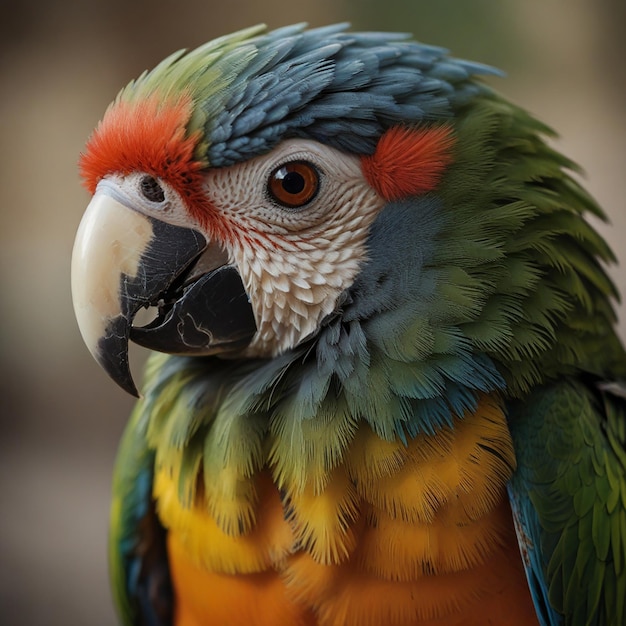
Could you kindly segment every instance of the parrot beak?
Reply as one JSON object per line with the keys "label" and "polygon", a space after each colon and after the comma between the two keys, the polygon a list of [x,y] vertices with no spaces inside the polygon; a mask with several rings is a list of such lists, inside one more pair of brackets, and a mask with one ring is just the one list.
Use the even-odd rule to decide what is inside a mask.
{"label": "parrot beak", "polygon": [[[76,236],[72,258],[72,294],[76,318],[84,341],[93,356],[117,384],[132,395],[139,396],[129,368],[128,340],[149,348],[173,354],[206,355],[235,351],[247,346],[256,331],[254,316],[239,273],[229,264],[224,249],[209,241],[197,230],[173,225],[134,210],[105,185],[100,184],[83,217]],[[133,320],[140,309],[157,307],[157,317],[145,327],[133,327]]]}

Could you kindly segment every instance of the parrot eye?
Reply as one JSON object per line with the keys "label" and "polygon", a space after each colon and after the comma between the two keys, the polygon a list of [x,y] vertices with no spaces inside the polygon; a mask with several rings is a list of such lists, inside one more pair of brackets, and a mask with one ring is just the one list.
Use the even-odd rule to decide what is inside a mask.
{"label": "parrot eye", "polygon": [[281,165],[273,170],[268,181],[268,192],[274,201],[287,208],[299,208],[310,202],[317,194],[320,184],[320,177],[317,168],[312,164],[306,161],[294,161]]}
{"label": "parrot eye", "polygon": [[159,203],[163,202],[165,199],[165,193],[158,181],[153,176],[146,175],[140,179],[140,188],[141,192],[146,199],[152,202]]}

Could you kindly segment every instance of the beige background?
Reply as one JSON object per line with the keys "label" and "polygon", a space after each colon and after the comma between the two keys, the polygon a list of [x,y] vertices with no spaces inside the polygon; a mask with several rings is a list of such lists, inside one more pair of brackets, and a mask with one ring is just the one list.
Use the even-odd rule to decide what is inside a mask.
{"label": "beige background", "polygon": [[[110,478],[116,444],[132,402],[105,377],[83,347],[73,318],[69,288],[69,259],[75,230],[89,197],[80,186],[75,164],[82,146],[110,100],[125,83],[175,49],[194,46],[216,36],[263,20],[273,27],[297,21],[319,24],[347,19],[360,28],[411,30],[422,41],[446,46],[458,54],[502,67],[510,76],[496,86],[558,129],[563,137],[557,145],[586,168],[589,188],[611,216],[613,226],[602,228],[626,263],[625,158],[624,26],[626,19],[623,0],[410,0],[242,1],[157,0],[137,2],[126,0],[48,1],[29,0],[10,6],[3,2],[0,23],[0,368],[0,623],[4,625],[49,626],[103,625],[114,623],[106,571],[106,531]],[[626,271],[613,270],[621,289],[626,292]],[[134,356],[137,365],[143,357],[138,351]]]}

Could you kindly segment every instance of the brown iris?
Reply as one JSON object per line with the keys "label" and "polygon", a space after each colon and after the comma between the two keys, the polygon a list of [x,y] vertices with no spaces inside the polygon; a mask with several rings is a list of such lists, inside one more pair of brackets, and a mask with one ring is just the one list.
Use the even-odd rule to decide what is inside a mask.
{"label": "brown iris", "polygon": [[299,208],[310,202],[318,192],[320,182],[319,173],[315,166],[306,161],[293,161],[281,165],[272,171],[268,183],[268,190],[272,198],[279,204],[288,208]]}

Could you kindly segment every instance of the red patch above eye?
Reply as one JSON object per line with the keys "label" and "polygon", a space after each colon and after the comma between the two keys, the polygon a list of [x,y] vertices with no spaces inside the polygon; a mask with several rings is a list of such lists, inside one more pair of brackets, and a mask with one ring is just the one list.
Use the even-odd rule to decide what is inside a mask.
{"label": "red patch above eye", "polygon": [[124,174],[134,171],[143,171],[166,179],[176,187],[183,186],[197,174],[202,165],[194,160],[193,154],[198,136],[186,136],[186,125],[192,113],[192,102],[189,96],[183,95],[176,100],[163,101],[155,94],[141,101],[118,101],[110,106],[101,122],[92,135],[80,160],[80,169],[88,190],[93,193],[99,180],[107,174],[116,172]]}
{"label": "red patch above eye", "polygon": [[90,138],[79,164],[84,183],[90,192],[94,193],[98,182],[108,174],[117,173],[144,172],[169,183],[183,198],[191,215],[207,228],[213,211],[203,189],[203,171],[208,165],[196,159],[194,152],[200,137],[200,130],[189,134],[186,127],[193,113],[192,97],[184,93],[177,97],[166,99],[155,93],[143,99],[134,101],[118,100],[111,105]]}
{"label": "red patch above eye", "polygon": [[423,194],[435,188],[439,182],[447,165],[451,162],[451,151],[454,141],[451,128],[447,125],[429,128],[392,127],[382,135],[373,154],[362,158],[362,169],[368,182],[380,196],[390,201],[413,195]]}

